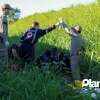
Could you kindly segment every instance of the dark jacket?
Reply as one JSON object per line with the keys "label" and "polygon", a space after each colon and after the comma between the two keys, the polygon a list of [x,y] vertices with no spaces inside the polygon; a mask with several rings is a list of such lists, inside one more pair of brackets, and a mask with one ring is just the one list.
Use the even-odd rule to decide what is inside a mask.
{"label": "dark jacket", "polygon": [[50,32],[56,28],[56,27],[54,24],[53,26],[46,29],[40,29],[32,28],[25,32],[23,36],[21,38],[21,42],[22,42],[20,46],[19,47],[19,51],[18,49],[19,52],[18,53],[21,58],[25,61],[28,60],[28,61],[32,60],[33,57],[34,59],[34,45],[38,40],[39,38],[43,36],[47,33]]}
{"label": "dark jacket", "polygon": [[24,42],[26,42],[32,44],[36,43],[40,37],[44,36],[45,34],[50,32],[56,28],[56,26],[54,25],[46,29],[34,28],[34,27],[29,29],[29,30],[25,32],[23,36],[21,37],[21,41]]}

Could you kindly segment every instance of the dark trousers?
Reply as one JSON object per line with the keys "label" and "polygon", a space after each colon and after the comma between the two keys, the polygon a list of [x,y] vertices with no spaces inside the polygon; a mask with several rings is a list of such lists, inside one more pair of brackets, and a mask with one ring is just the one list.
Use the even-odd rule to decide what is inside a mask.
{"label": "dark trousers", "polygon": [[7,67],[8,65],[8,48],[5,42],[6,42],[6,36],[4,34],[0,33],[0,66],[4,67],[2,66]]}
{"label": "dark trousers", "polygon": [[19,45],[15,44],[13,44],[9,49],[9,57],[12,58],[13,58],[12,51],[12,49],[15,49],[18,55],[21,59],[23,62],[27,62],[27,63],[31,62],[34,58],[34,49],[33,45],[32,45],[28,43],[23,43]]}
{"label": "dark trousers", "polygon": [[71,67],[73,80],[80,80],[80,75],[79,62],[79,58],[78,54],[75,54],[71,55],[71,59],[70,57],[71,61]]}

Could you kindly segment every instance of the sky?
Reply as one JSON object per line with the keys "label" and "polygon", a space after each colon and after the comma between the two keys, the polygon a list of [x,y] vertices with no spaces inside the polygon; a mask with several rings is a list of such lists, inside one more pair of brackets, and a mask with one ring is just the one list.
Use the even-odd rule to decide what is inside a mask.
{"label": "sky", "polygon": [[50,10],[59,10],[59,9],[71,6],[73,3],[73,5],[80,4],[85,4],[96,1],[94,0],[0,0],[0,5],[1,5],[5,3],[9,3],[12,7],[17,8],[19,8],[21,11],[21,17],[23,17],[33,14],[37,12],[44,12]]}

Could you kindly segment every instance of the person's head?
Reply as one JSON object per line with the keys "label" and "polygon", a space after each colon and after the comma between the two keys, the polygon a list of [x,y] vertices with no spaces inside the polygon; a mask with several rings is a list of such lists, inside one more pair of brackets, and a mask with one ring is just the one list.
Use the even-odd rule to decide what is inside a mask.
{"label": "person's head", "polygon": [[4,15],[8,15],[10,10],[12,10],[11,6],[9,4],[5,4],[3,5],[2,6],[2,10]]}
{"label": "person's head", "polygon": [[32,23],[32,27],[39,28],[39,22],[35,21]]}
{"label": "person's head", "polygon": [[74,26],[75,31],[79,33],[81,33],[82,29],[83,28],[79,25],[75,25],[77,26]]}

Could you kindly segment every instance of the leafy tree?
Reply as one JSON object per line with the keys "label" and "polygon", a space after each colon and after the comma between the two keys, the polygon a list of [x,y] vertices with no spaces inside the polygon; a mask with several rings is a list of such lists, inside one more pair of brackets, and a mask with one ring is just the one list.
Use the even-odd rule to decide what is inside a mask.
{"label": "leafy tree", "polygon": [[17,21],[20,17],[21,12],[20,9],[16,8],[12,8],[14,9],[10,11],[9,18],[9,22],[12,22]]}

